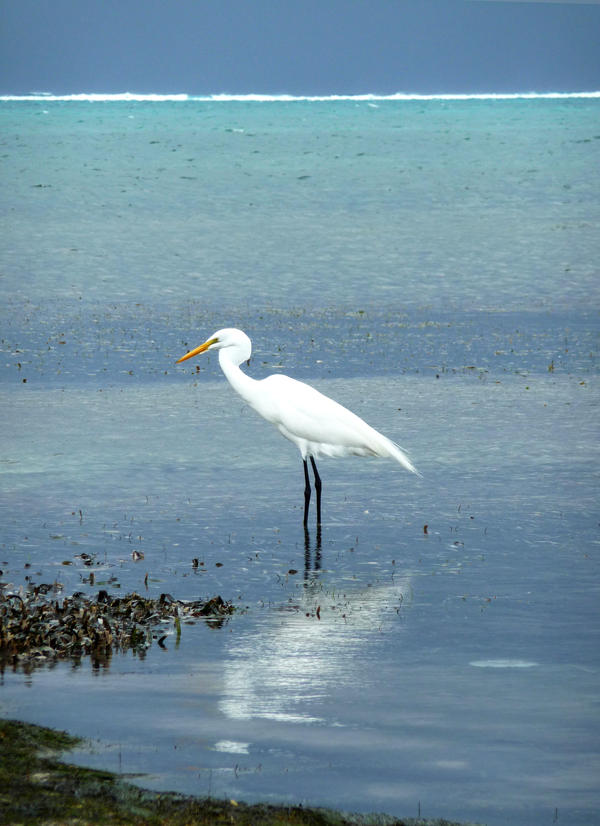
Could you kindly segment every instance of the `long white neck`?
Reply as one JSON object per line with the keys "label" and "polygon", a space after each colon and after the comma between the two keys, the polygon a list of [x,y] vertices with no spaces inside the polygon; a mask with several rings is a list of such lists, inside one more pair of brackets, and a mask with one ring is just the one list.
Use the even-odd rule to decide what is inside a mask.
{"label": "long white neck", "polygon": [[257,401],[257,380],[247,375],[240,369],[239,365],[232,361],[227,347],[219,351],[219,362],[222,370],[233,389],[250,405],[259,412],[261,412]]}

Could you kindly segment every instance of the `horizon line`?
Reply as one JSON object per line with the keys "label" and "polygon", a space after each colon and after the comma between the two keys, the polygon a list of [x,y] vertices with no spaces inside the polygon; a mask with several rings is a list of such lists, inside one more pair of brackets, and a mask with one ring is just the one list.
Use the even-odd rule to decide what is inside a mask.
{"label": "horizon line", "polygon": [[131,92],[111,93],[85,92],[61,94],[54,94],[50,92],[33,92],[25,95],[11,94],[0,94],[0,101],[5,102],[204,102],[320,102],[351,101],[360,102],[383,101],[437,101],[540,99],[600,98],[600,90],[594,91],[560,92],[484,92],[418,93],[398,92],[390,94],[366,93],[348,94],[306,95],[255,93],[225,93],[203,94],[181,93],[141,93]]}

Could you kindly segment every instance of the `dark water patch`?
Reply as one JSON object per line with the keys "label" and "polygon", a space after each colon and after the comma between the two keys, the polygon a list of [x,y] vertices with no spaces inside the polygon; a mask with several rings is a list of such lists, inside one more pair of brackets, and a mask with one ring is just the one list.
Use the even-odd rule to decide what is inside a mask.
{"label": "dark water patch", "polygon": [[583,379],[598,372],[600,325],[596,311],[490,311],[447,313],[425,309],[360,307],[356,308],[296,309],[264,308],[260,310],[236,309],[218,310],[193,302],[169,306],[117,304],[100,307],[76,302],[50,302],[44,305],[12,303],[0,342],[4,358],[0,381],[10,386],[25,384],[41,387],[92,386],[102,388],[172,380],[198,374],[210,378],[221,375],[216,357],[205,356],[181,367],[174,367],[177,358],[221,327],[240,327],[252,337],[254,350],[250,373],[259,379],[278,370],[302,379],[370,375],[420,375],[438,378],[468,375],[480,380],[502,380],[504,376],[546,373],[577,374]]}

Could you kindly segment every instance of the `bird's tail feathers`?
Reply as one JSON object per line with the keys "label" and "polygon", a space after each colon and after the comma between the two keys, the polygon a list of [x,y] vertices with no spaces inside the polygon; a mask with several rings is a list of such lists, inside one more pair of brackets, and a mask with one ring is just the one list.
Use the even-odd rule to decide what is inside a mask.
{"label": "bird's tail feathers", "polygon": [[416,468],[404,450],[396,443],[386,437],[382,437],[385,439],[385,448],[387,448],[384,455],[386,455],[397,460],[404,468],[420,477],[423,476]]}

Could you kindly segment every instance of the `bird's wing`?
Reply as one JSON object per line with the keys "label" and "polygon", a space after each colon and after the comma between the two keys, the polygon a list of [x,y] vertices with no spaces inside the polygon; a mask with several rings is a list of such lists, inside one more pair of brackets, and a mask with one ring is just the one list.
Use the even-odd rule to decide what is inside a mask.
{"label": "bird's wing", "polygon": [[281,424],[290,432],[299,437],[310,441],[335,443],[343,442],[356,436],[355,432],[364,422],[349,410],[307,384],[283,375],[273,375],[264,380],[263,384],[271,397],[275,399],[274,407],[277,412],[276,424]]}
{"label": "bird's wing", "polygon": [[307,443],[309,453],[314,449],[326,455],[341,455],[350,454],[388,456],[396,459],[409,469],[414,470],[411,462],[400,448],[365,422],[350,410],[306,384],[286,376],[276,374],[265,379],[260,383],[272,401],[273,417],[269,419],[289,438],[300,446],[301,441]]}

